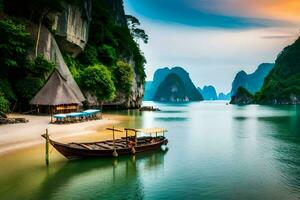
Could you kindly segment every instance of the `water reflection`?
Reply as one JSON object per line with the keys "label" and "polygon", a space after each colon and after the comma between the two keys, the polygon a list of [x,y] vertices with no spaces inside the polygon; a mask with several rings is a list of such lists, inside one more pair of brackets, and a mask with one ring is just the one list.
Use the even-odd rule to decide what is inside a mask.
{"label": "water reflection", "polygon": [[289,185],[289,189],[291,193],[298,194],[300,191],[300,135],[300,116],[299,107],[293,106],[285,107],[281,107],[280,112],[283,113],[288,112],[289,115],[278,116],[258,117],[258,120],[265,124],[270,126],[269,129],[270,131],[268,135],[274,140],[273,149],[273,156],[277,162],[272,163],[280,171],[282,181]]}
{"label": "water reflection", "polygon": [[155,117],[155,120],[165,121],[169,122],[167,121],[186,121],[189,119],[186,117]]}
{"label": "water reflection", "polygon": [[45,179],[41,185],[39,192],[34,199],[82,199],[83,196],[86,199],[143,199],[144,194],[140,171],[154,170],[163,167],[164,157],[167,151],[159,150],[159,151],[140,154],[133,156],[127,156],[116,159],[108,159],[84,160],[72,161],[68,162],[61,168],[53,172],[50,165],[50,167],[47,172]]}

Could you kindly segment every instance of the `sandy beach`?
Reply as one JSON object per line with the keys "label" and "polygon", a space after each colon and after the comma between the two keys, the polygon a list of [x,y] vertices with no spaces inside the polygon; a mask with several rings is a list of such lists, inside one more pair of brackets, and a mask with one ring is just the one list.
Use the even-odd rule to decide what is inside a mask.
{"label": "sandy beach", "polygon": [[98,120],[90,121],[79,123],[58,125],[49,123],[51,119],[50,116],[39,116],[27,115],[15,114],[11,114],[7,117],[25,118],[30,121],[27,123],[0,125],[0,155],[5,153],[24,148],[40,144],[44,142],[44,139],[40,136],[46,131],[44,130],[48,129],[51,139],[57,140],[65,142],[72,141],[87,141],[95,139],[102,140],[108,139],[111,137],[111,133],[110,133],[104,129],[109,126],[116,125],[124,120],[124,117],[116,115],[103,115],[103,120]]}

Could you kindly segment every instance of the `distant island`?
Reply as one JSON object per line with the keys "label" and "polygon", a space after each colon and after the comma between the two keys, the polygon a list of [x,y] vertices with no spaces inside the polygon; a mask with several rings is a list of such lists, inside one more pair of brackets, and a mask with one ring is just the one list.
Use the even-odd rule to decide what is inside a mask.
{"label": "distant island", "polygon": [[175,67],[170,69],[166,67],[166,68],[159,69],[155,72],[153,81],[146,83],[145,92],[145,100],[150,100],[166,102],[181,102],[200,101],[204,99],[197,89],[190,78],[188,73],[183,68],[179,67]]}
{"label": "distant island", "polygon": [[198,90],[202,95],[204,99],[204,100],[209,101],[220,100],[227,101],[231,99],[231,94],[230,92],[226,94],[225,93],[221,93],[217,94],[217,92],[214,86],[210,85],[207,86],[205,85],[202,90],[200,87],[197,88]]}
{"label": "distant island", "polygon": [[218,98],[216,90],[213,86],[209,85],[211,86],[204,86],[202,90],[199,86],[198,89],[198,90],[202,95],[205,101],[206,100],[218,100]]}

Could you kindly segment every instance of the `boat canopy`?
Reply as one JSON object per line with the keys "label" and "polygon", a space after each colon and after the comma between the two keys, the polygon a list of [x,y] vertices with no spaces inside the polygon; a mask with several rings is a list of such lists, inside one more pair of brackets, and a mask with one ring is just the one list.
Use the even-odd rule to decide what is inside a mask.
{"label": "boat canopy", "polygon": [[162,133],[169,132],[165,129],[161,128],[146,128],[144,129],[126,129],[128,130],[142,133],[149,134]]}

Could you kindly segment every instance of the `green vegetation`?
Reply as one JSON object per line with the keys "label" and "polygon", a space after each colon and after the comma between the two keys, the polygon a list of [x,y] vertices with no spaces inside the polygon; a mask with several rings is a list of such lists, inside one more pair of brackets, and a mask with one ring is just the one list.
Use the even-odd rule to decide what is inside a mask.
{"label": "green vegetation", "polygon": [[145,31],[139,28],[136,27],[140,26],[140,24],[139,20],[135,17],[131,15],[126,15],[126,17],[129,29],[130,29],[130,31],[134,38],[139,39],[141,39],[144,43],[148,43],[148,38],[149,40],[147,33],[146,35]]}
{"label": "green vegetation", "polygon": [[294,100],[300,98],[300,56],[299,58],[300,52],[300,38],[295,41],[295,43],[285,48],[278,56],[276,60],[275,67],[266,78],[262,90],[258,93],[257,93],[255,98],[258,103],[272,104],[275,103],[293,103]]}
{"label": "green vegetation", "polygon": [[[92,0],[92,19],[89,32],[89,40],[84,51],[76,58],[63,52],[65,61],[79,86],[83,89],[87,89],[93,94],[98,97],[99,101],[108,101],[112,100],[119,94],[123,94],[129,98],[136,73],[138,87],[145,83],[145,76],[144,66],[146,61],[138,45],[138,40],[148,43],[148,37],[144,31],[138,28],[140,22],[134,17],[123,16],[121,9],[121,16],[124,20],[120,20],[118,14],[113,12],[109,1],[105,0]],[[53,17],[51,14],[63,11],[63,3],[73,3],[78,5],[82,5],[82,0],[70,1],[72,0],[43,0],[39,1],[33,0],[24,1],[20,0],[3,0],[5,16],[7,15],[17,17],[15,18],[8,18],[0,20],[0,36],[1,40],[0,45],[0,86],[1,98],[10,102],[11,108],[21,109],[25,110],[29,108],[29,101],[42,87],[54,68],[54,64],[49,62],[41,55],[39,55],[37,50],[39,45],[41,26],[44,25],[50,29],[53,23]],[[32,41],[29,34],[25,29],[26,23],[32,22],[38,24],[37,39]],[[29,56],[29,52],[33,53]]]}
{"label": "green vegetation", "polygon": [[116,90],[113,82],[111,78],[112,77],[111,73],[107,68],[106,66],[102,65],[93,65],[95,66],[90,66],[86,68],[83,72],[81,76],[82,83],[82,87],[96,96],[98,100],[102,102],[105,101],[109,101],[114,99],[115,97],[115,92]]}
{"label": "green vegetation", "polygon": [[53,64],[44,59],[43,55],[38,55],[34,60],[30,61],[27,56],[29,50],[34,46],[30,43],[29,34],[25,31],[25,26],[9,18],[0,21],[0,38],[2,39],[0,45],[0,54],[2,55],[0,58],[0,91],[2,94],[2,98],[12,103],[9,106],[13,106],[19,101],[19,107],[28,106],[28,103],[31,99],[44,84],[46,80],[45,77],[53,70],[54,66]]}
{"label": "green vegetation", "polygon": [[[119,93],[123,94],[128,98],[130,94],[134,79],[134,71],[138,77],[138,85],[144,84],[146,76],[145,74],[144,67],[146,61],[142,53],[136,40],[142,39],[146,44],[148,41],[148,37],[143,30],[139,29],[140,22],[134,16],[126,17],[127,21],[123,24],[118,22],[105,0],[94,0],[92,8],[92,19],[90,27],[89,41],[85,49],[77,58],[73,58],[69,55],[64,55],[64,59],[69,67],[72,74],[81,88],[86,88],[85,80],[82,77],[87,77],[89,73],[94,73],[90,70],[85,70],[91,66],[104,66],[111,72],[107,75],[112,80],[115,88],[114,97]],[[134,66],[128,65],[129,60],[134,62]],[[90,92],[95,93],[95,92],[90,87]],[[97,90],[103,87],[96,87]],[[101,98],[104,94],[100,94]]]}
{"label": "green vegetation", "polygon": [[113,75],[116,88],[117,88],[123,93],[128,96],[131,92],[132,84],[134,77],[132,66],[122,61],[118,61],[116,65],[113,69]]}
{"label": "green vegetation", "polygon": [[0,91],[0,116],[1,116],[5,113],[9,112],[9,103],[2,93]]}

